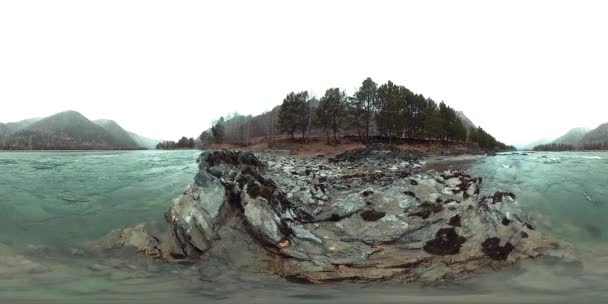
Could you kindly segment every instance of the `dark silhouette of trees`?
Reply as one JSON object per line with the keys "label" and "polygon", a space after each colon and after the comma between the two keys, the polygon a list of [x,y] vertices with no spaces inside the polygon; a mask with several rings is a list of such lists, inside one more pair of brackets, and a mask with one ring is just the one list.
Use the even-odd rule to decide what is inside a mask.
{"label": "dark silhouette of trees", "polygon": [[212,127],[211,129],[211,133],[216,143],[221,144],[223,143],[224,136],[225,134],[224,119],[225,118],[221,117],[218,121],[214,122]]}
{"label": "dark silhouette of trees", "polygon": [[160,143],[157,144],[156,149],[170,150],[173,149],[191,149],[195,147],[195,142],[194,138],[181,137],[177,142],[173,141],[164,141]]}
{"label": "dark silhouette of trees", "polygon": [[377,108],[376,119],[377,128],[380,133],[388,138],[390,143],[393,137],[400,134],[404,127],[403,111],[405,107],[405,101],[402,97],[402,93],[400,88],[390,81],[382,85],[378,88],[378,96],[376,108]]}
{"label": "dark silhouette of trees", "polygon": [[199,136],[200,143],[203,145],[210,143],[212,141],[213,137],[211,133],[212,132],[207,131],[203,131]]}
{"label": "dark silhouette of trees", "polygon": [[515,147],[505,145],[505,144],[498,141],[491,135],[486,132],[480,127],[476,128],[471,128],[469,132],[469,137],[472,142],[478,143],[479,147],[486,150],[515,150]]}
{"label": "dark silhouette of trees", "polygon": [[292,92],[287,95],[284,100],[279,111],[279,124],[280,130],[289,134],[293,139],[295,131],[300,131],[302,134],[302,138],[304,138],[309,125],[310,108],[308,102],[308,92],[305,91],[297,93]]}
{"label": "dark silhouette of trees", "polygon": [[348,96],[338,88],[328,89],[320,100],[310,97],[307,91],[297,93],[291,92],[284,99],[281,106],[254,117],[235,114],[227,119],[220,118],[208,132],[210,136],[201,137],[201,142],[232,143],[248,145],[250,137],[266,137],[273,143],[276,136],[282,133],[289,134],[293,139],[296,132],[301,132],[303,138],[320,129],[326,133],[328,143],[330,143],[330,134],[333,133],[334,142],[338,142],[338,132],[343,131],[347,134],[355,130],[361,141],[369,142],[372,134],[391,143],[396,139],[403,139],[423,141],[440,141],[446,143],[467,143],[478,144],[480,148],[487,150],[503,150],[511,148],[498,141],[480,127],[468,130],[456,111],[444,102],[437,103],[432,99],[413,92],[404,86],[400,86],[390,81],[379,86],[370,78],[366,78],[352,96]]}
{"label": "dark silhouette of trees", "polygon": [[533,149],[535,151],[573,151],[577,149],[572,145],[570,144],[564,144],[550,143],[552,144],[547,144],[535,146]]}
{"label": "dark silhouette of trees", "polygon": [[329,144],[329,132],[333,131],[334,142],[337,142],[337,131],[343,126],[346,115],[346,106],[347,98],[345,93],[338,88],[331,88],[326,91],[324,96],[320,100],[319,105],[316,111],[316,115],[317,125],[325,130],[327,134],[327,141]]}
{"label": "dark silhouette of trees", "polygon": [[378,97],[378,85],[369,77],[363,81],[361,86],[350,100],[350,105],[351,121],[353,122],[351,125],[359,130],[362,129],[365,131],[365,142],[369,142],[369,136],[370,128]]}
{"label": "dark silhouette of trees", "polygon": [[439,108],[435,101],[431,99],[427,99],[426,107],[424,113],[423,126],[424,134],[425,138],[431,139],[436,138],[440,138],[442,131],[442,123],[441,118],[439,114]]}

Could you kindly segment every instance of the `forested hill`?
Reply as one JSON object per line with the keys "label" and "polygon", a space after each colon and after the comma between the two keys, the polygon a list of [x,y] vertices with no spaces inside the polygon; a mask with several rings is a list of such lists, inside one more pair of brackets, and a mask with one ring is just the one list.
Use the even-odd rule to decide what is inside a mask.
{"label": "forested hill", "polygon": [[129,149],[142,149],[123,128],[114,122],[109,120],[96,123],[91,121],[78,112],[72,111],[65,111],[45,118],[25,120],[18,123],[5,124],[7,132],[0,132],[0,149],[7,150],[104,150]]}
{"label": "forested hill", "polygon": [[597,129],[592,130],[585,134],[581,141],[582,144],[585,149],[608,149],[608,123],[604,123],[596,128]]}
{"label": "forested hill", "polygon": [[390,142],[394,140],[439,141],[446,143],[470,143],[486,150],[503,150],[514,149],[500,142],[482,128],[477,126],[461,112],[457,112],[444,102],[437,102],[420,94],[414,93],[405,87],[389,81],[381,85],[376,84],[371,78],[366,78],[351,97],[338,88],[329,88],[321,98],[312,97],[306,91],[288,93],[281,105],[258,116],[245,116],[234,113],[226,118],[222,117],[212,123],[212,127],[201,134],[200,139],[203,143],[230,143],[247,145],[253,138],[273,138],[280,135],[304,138],[315,136],[325,136],[328,143],[338,142],[342,136],[354,136],[365,142],[380,138]]}
{"label": "forested hill", "polygon": [[557,139],[547,144],[536,145],[533,149],[537,151],[562,151],[585,150],[604,150],[608,149],[608,123],[605,123],[592,130],[584,128],[576,128],[572,129]]}
{"label": "forested hill", "polygon": [[576,147],[582,145],[582,140],[584,137],[590,130],[585,128],[574,128],[570,130],[565,134],[553,141],[552,143],[556,144],[569,145]]}
{"label": "forested hill", "polygon": [[128,132],[115,122],[116,121],[106,119],[97,120],[93,121],[93,122],[107,131],[112,137],[115,143],[120,146],[131,147],[138,147],[138,146],[134,139],[130,136]]}

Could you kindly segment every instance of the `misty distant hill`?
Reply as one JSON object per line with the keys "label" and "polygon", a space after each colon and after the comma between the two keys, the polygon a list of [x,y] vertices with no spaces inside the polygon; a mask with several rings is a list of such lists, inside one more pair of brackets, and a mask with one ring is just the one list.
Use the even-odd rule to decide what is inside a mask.
{"label": "misty distant hill", "polygon": [[471,128],[477,128],[477,126],[461,111],[457,111],[457,115],[460,120],[466,128],[468,130]]}
{"label": "misty distant hill", "polygon": [[573,128],[566,133],[560,137],[551,142],[555,144],[569,145],[576,146],[574,147],[580,146],[583,138],[590,130],[586,128]]}
{"label": "misty distant hill", "polygon": [[6,127],[8,128],[9,132],[10,133],[14,133],[31,125],[42,119],[40,118],[30,118],[18,122],[14,122],[6,123]]}
{"label": "misty distant hill", "polygon": [[150,149],[151,150],[156,149],[157,144],[161,142],[160,140],[153,139],[149,138],[136,134],[132,132],[127,132],[132,139],[134,140],[137,145],[146,149]]}
{"label": "misty distant hill", "polygon": [[553,139],[547,138],[542,138],[544,139],[539,139],[527,144],[523,144],[515,146],[520,150],[531,150],[534,148],[538,146],[552,143]]}
{"label": "misty distant hill", "polygon": [[81,114],[75,111],[66,111],[44,118],[29,119],[16,123],[10,123],[5,125],[10,132],[0,135],[0,145],[1,149],[26,150],[109,150],[143,149],[128,133],[114,121],[108,120],[101,120],[96,123],[91,121]]}
{"label": "misty distant hill", "polygon": [[113,137],[115,143],[117,143],[120,145],[132,147],[139,147],[133,138],[129,135],[127,131],[125,130],[113,120],[103,119],[93,121],[94,123],[103,128]]}
{"label": "misty distant hill", "polygon": [[588,148],[604,148],[608,147],[608,123],[605,123],[590,131],[582,138],[581,143],[584,146]]}

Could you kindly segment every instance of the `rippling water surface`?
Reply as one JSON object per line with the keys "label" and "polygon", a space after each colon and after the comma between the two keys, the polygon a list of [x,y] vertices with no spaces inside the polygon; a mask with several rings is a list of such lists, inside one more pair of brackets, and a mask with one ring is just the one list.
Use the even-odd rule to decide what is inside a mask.
{"label": "rippling water surface", "polygon": [[608,217],[608,153],[542,153],[498,155],[469,161],[443,164],[445,168],[461,168],[484,178],[483,191],[489,194],[497,190],[516,192],[518,202],[535,217],[541,230],[574,244],[580,252],[585,267],[573,269],[545,262],[529,261],[506,270],[485,273],[469,281],[441,286],[405,286],[388,283],[311,285],[289,283],[274,277],[244,273],[230,267],[201,267],[167,265],[141,257],[119,257],[102,260],[82,255],[76,248],[78,244],[99,238],[113,229],[140,222],[160,222],[170,202],[192,179],[196,170],[197,151],[139,151],[135,152],[38,152],[0,153],[0,303],[180,303],[405,303],[575,303],[601,303],[608,300],[608,229],[604,223]]}

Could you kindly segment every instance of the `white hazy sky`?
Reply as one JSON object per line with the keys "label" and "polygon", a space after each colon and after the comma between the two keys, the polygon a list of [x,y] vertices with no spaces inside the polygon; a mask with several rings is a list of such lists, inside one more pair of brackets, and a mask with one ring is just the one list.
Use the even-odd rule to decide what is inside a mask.
{"label": "white hazy sky", "polygon": [[380,83],[390,80],[463,111],[475,122],[506,143],[515,144],[559,135],[572,127],[583,126],[592,128],[608,120],[608,4],[604,1],[246,1],[41,1],[5,0],[0,2],[0,122],[6,122],[47,115],[69,109],[79,111],[91,119],[106,118],[114,119],[127,129],[146,136],[164,139],[176,139],[182,135],[195,136],[208,127],[211,120],[227,113],[258,114],[280,103],[285,95],[291,90],[312,90],[317,96],[330,87],[340,87],[351,93],[367,75]]}

